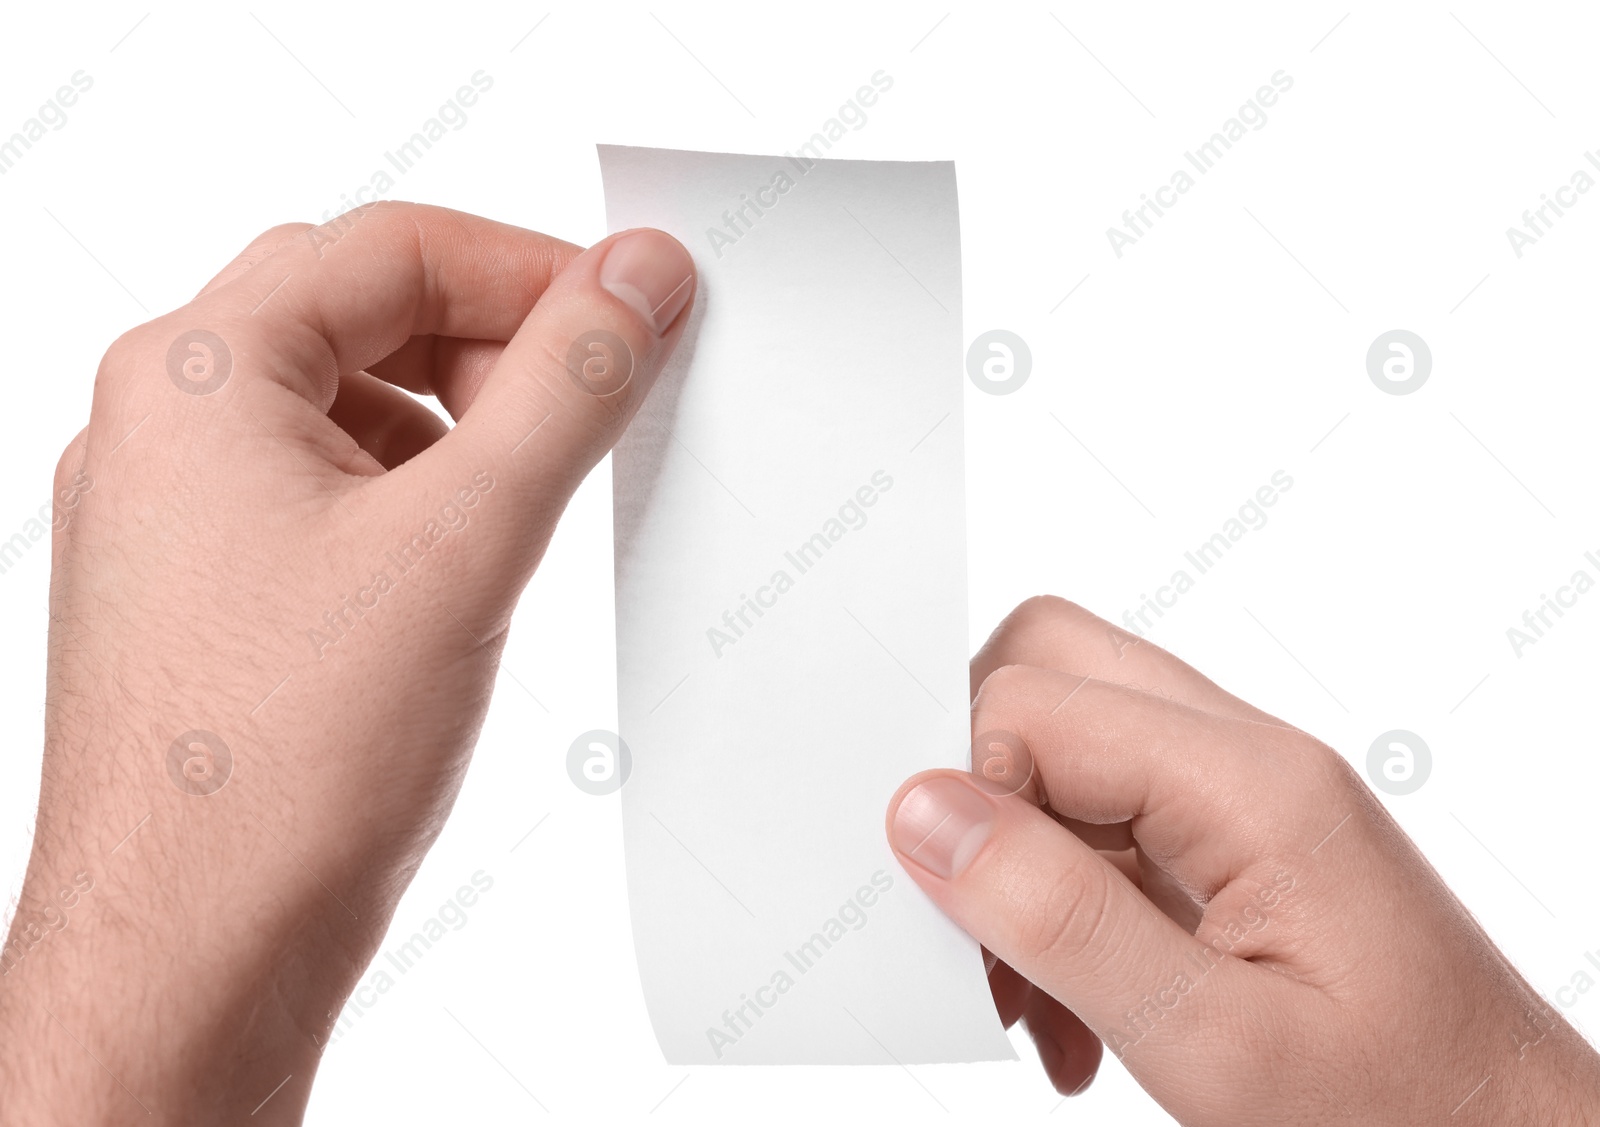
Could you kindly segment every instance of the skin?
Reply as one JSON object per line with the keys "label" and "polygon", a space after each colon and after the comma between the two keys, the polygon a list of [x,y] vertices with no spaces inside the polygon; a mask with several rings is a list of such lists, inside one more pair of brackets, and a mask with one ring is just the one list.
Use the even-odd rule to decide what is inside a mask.
{"label": "skin", "polygon": [[[318,229],[294,224],[263,233],[188,305],[120,337],[100,364],[90,421],[57,466],[44,769],[34,847],[0,972],[0,1123],[299,1123],[328,1033],[453,803],[485,713],[511,613],[575,487],[622,432],[682,332],[695,288],[686,252],[662,233],[623,232],[589,249],[442,209],[381,203]],[[1596,1111],[1596,1055],[1534,996],[1336,753],[1224,692],[1180,661],[1059,600],[1038,599],[1008,617],[973,663],[975,733],[1011,732],[1006,772],[918,776],[891,806],[890,832],[912,877],[990,950],[995,1001],[1008,1023],[1025,1020],[1057,1089],[1078,1091],[1092,1079],[1105,1039],[1157,1100],[1185,1124],[1581,1123]],[[915,784],[935,776],[965,795],[988,832],[965,837],[959,873],[896,828]],[[612,354],[573,370],[573,342],[596,329],[611,333],[631,362],[622,381]],[[1227,947],[1181,996],[1172,992],[1173,970],[1222,936]],[[198,328],[222,339],[232,363],[180,346]],[[397,388],[435,395],[458,423],[451,430]],[[676,286],[607,284],[623,262]],[[1176,999],[1154,1018],[1126,1016],[1152,994]],[[389,557],[423,536],[403,570]]]}
{"label": "skin", "polygon": [[[0,1043],[28,1051],[0,1053],[0,1123],[299,1123],[327,1034],[454,801],[487,707],[511,613],[574,489],[620,434],[682,331],[694,290],[688,253],[659,231],[644,237],[690,277],[665,332],[599,283],[619,234],[586,251],[543,235],[436,208],[382,203],[320,229],[295,224],[263,233],[190,304],[131,331],[111,345],[97,375],[90,422],[60,459],[51,593],[45,748],[37,832],[11,938],[24,940],[0,981]],[[167,365],[172,342],[197,327],[221,336],[233,358],[227,382],[206,396],[181,391]],[[569,346],[592,329],[615,333],[635,359],[627,385],[596,395],[567,370]],[[333,643],[315,644],[309,632],[386,568],[395,584]],[[175,784],[168,759],[209,785],[224,771],[215,751],[174,739],[197,729],[220,735],[234,761],[222,789],[195,795]],[[402,573],[385,555],[465,514]],[[81,885],[80,873],[93,885],[37,943],[27,929]],[[451,430],[398,387],[434,394],[459,421]],[[222,368],[186,352],[195,375]]]}
{"label": "skin", "polygon": [[1024,1020],[1056,1088],[1066,1095],[1087,1088],[1108,1046],[1156,1101],[1188,1127],[1300,1124],[1580,1124],[1600,1121],[1600,1057],[1517,973],[1340,755],[1324,744],[1227,693],[1177,658],[1058,598],[1026,601],[1002,623],[972,663],[975,763],[993,747],[1011,768],[997,780],[972,773],[929,772],[909,780],[890,804],[888,835],[910,876],[992,955],[991,985],[1004,1020]]}

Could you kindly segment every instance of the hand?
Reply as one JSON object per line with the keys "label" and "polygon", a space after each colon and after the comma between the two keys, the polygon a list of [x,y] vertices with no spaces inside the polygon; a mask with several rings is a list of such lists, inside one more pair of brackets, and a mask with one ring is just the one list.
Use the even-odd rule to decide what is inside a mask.
{"label": "hand", "polygon": [[889,838],[909,873],[949,915],[999,957],[990,981],[1007,1024],[1022,1014],[1057,1090],[1068,1094],[1088,1086],[1106,1043],[1157,1102],[1188,1127],[1302,1124],[1581,1124],[1600,1118],[1600,1058],[1514,970],[1342,758],[1318,741],[1234,698],[1178,659],[1058,598],[1027,601],[1005,620],[973,662],[975,758],[994,753],[1013,770],[997,779],[934,771],[909,780],[890,805]]}
{"label": "hand", "polygon": [[[512,611],[574,489],[620,434],[681,334],[696,285],[689,253],[661,231],[622,232],[586,251],[539,234],[440,209],[383,202],[318,227],[290,225],[265,232],[188,305],[127,333],[110,347],[97,375],[90,424],[65,451],[58,469],[44,765],[36,839],[11,938],[0,959],[0,1118],[9,1123],[216,1123],[299,1122],[325,1037],[455,799],[486,707]],[[452,429],[398,388],[433,394],[460,423]]]}

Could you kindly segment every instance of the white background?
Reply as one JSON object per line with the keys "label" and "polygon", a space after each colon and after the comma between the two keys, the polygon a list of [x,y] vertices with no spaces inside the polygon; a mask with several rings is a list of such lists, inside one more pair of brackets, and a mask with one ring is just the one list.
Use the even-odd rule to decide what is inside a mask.
{"label": "white background", "polygon": [[[1014,395],[966,394],[973,645],[1020,598],[1050,590],[1120,619],[1281,468],[1295,486],[1151,634],[1244,697],[1323,737],[1363,768],[1374,736],[1401,727],[1427,740],[1435,765],[1422,789],[1387,804],[1535,985],[1554,998],[1600,941],[1589,827],[1600,777],[1591,725],[1600,593],[1590,594],[1518,658],[1505,632],[1600,548],[1592,495],[1594,249],[1600,192],[1589,193],[1518,259],[1504,234],[1599,148],[1592,25],[1575,7],[1265,6],[1203,12],[1144,3],[1112,14],[1081,6],[879,9],[856,5],[510,8],[295,5],[179,12],[81,5],[6,15],[0,135],[17,128],[77,70],[95,85],[0,181],[11,436],[0,448],[0,540],[47,503],[55,457],[87,416],[92,375],[104,347],[125,328],[181,303],[264,227],[327,217],[478,69],[495,85],[392,191],[591,242],[604,234],[595,141],[775,153],[799,145],[880,68],[895,84],[833,156],[957,160],[963,208],[967,336],[1008,327],[1032,345],[1034,373]],[[890,1117],[1167,1123],[1113,1061],[1087,1096],[1060,1106],[1019,1032],[1022,1064],[902,1069],[668,1069],[645,1020],[631,950],[616,799],[584,795],[566,777],[565,749],[578,732],[615,726],[609,474],[603,466],[580,492],[517,616],[496,701],[455,816],[396,915],[395,937],[409,935],[479,868],[494,889],[327,1053],[309,1115],[314,1124],[559,1118],[804,1123]],[[37,789],[48,563],[41,546],[0,577],[6,645],[0,707],[12,730],[0,771],[0,869],[19,887]],[[1105,235],[1279,69],[1294,87],[1140,242],[1116,258]],[[1435,368],[1416,394],[1386,395],[1366,375],[1368,344],[1394,327],[1426,338]],[[1571,1020],[1596,1025],[1600,1001],[1569,995]],[[194,566],[227,570],[224,552]]]}

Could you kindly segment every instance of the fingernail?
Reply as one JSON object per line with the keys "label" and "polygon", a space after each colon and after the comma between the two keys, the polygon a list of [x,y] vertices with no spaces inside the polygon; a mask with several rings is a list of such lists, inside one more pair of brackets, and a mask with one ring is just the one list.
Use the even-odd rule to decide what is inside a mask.
{"label": "fingernail", "polygon": [[943,879],[950,879],[964,871],[988,839],[993,825],[994,809],[988,799],[962,778],[953,776],[935,776],[919,784],[902,797],[891,822],[891,843],[898,852]]}
{"label": "fingernail", "polygon": [[599,272],[599,285],[640,314],[657,334],[664,332],[688,302],[693,290],[694,264],[687,251],[672,237],[654,229],[641,229],[618,238],[607,251]]}

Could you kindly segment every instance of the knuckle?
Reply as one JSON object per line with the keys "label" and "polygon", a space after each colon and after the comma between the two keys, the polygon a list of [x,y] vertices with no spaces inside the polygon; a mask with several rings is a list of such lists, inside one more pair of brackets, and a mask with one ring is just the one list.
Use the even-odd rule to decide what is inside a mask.
{"label": "knuckle", "polygon": [[1331,747],[1313,738],[1297,732],[1286,733],[1275,755],[1290,793],[1298,795],[1302,806],[1324,808],[1330,800],[1339,800],[1363,786],[1357,774],[1344,757]]}
{"label": "knuckle", "polygon": [[152,363],[158,363],[170,342],[162,338],[162,320],[144,323],[124,332],[114,339],[103,354],[98,366],[95,379],[95,398],[109,403],[119,398],[121,394],[112,394],[111,389],[124,387],[135,382],[141,372],[149,369]]}
{"label": "knuckle", "polygon": [[359,214],[364,217],[360,225],[363,237],[401,236],[422,240],[425,206],[413,202],[385,199],[362,205]]}
{"label": "knuckle", "polygon": [[1117,629],[1081,605],[1056,595],[1042,594],[1033,596],[1016,606],[997,627],[986,647],[992,655],[1020,655],[1036,664],[1070,668],[1092,665],[1108,633]]}
{"label": "knuckle", "polygon": [[1067,865],[1055,871],[1037,895],[1030,898],[1028,913],[1021,922],[1016,937],[1020,955],[1032,963],[1055,964],[1074,963],[1103,944],[1108,915],[1110,884],[1103,866],[1096,864]]}
{"label": "knuckle", "polygon": [[389,216],[400,215],[408,217],[407,222],[411,222],[411,218],[424,207],[414,202],[387,198],[374,201],[368,206],[373,213],[380,216]]}
{"label": "knuckle", "polygon": [[40,511],[41,520],[47,516],[52,530],[57,533],[64,533],[71,527],[75,511],[95,483],[87,468],[87,443],[88,428],[84,427],[66,446],[58,459],[53,478],[52,492],[49,504]]}
{"label": "knuckle", "polygon": [[1360,783],[1354,770],[1343,756],[1330,746],[1314,739],[1304,737],[1297,741],[1300,745],[1299,756],[1309,773],[1312,780],[1319,790],[1339,792],[1346,791]]}
{"label": "knuckle", "polygon": [[263,257],[266,253],[280,244],[310,228],[311,224],[303,222],[290,222],[275,225],[262,231],[249,242],[241,255]]}
{"label": "knuckle", "polygon": [[552,398],[566,406],[576,423],[588,437],[597,440],[609,440],[622,424],[637,381],[631,378],[613,392],[603,393],[586,389],[570,352],[570,343],[559,343],[557,339],[543,338],[538,341],[538,352],[533,361],[539,369],[540,377]]}
{"label": "knuckle", "polygon": [[998,667],[989,673],[980,686],[974,701],[974,710],[992,706],[1015,697],[1026,682],[1031,679],[1034,671],[1031,667],[1019,664],[1006,664]]}
{"label": "knuckle", "polygon": [[108,346],[100,361],[98,377],[102,379],[120,375],[144,360],[150,354],[151,342],[151,331],[147,323],[123,332]]}
{"label": "knuckle", "polygon": [[540,384],[555,389],[566,390],[564,383],[567,371],[565,350],[546,335],[539,335],[530,342],[532,350],[525,360],[525,367],[530,370]]}
{"label": "knuckle", "polygon": [[531,425],[549,416],[552,429],[557,428],[584,447],[597,448],[610,446],[625,421],[630,392],[602,397],[584,391],[570,373],[565,349],[556,338],[540,337],[529,341],[526,350],[520,352],[515,362],[515,378],[510,380],[508,409]]}
{"label": "knuckle", "polygon": [[375,245],[400,247],[408,245],[423,246],[426,240],[423,222],[424,205],[386,199],[360,203],[316,225],[285,225],[284,231],[294,226],[301,226],[298,233],[312,253],[320,258],[330,245],[347,241],[353,246]]}
{"label": "knuckle", "polygon": [[1059,671],[1022,663],[1010,663],[998,667],[988,674],[980,686],[973,702],[974,712],[1017,702],[1038,705],[1044,701],[1046,709],[1063,695],[1082,700],[1105,687],[1105,683],[1093,677]]}
{"label": "knuckle", "polygon": [[313,229],[313,225],[305,222],[291,222],[273,226],[265,230],[255,237],[238,256],[238,264],[246,268],[255,266],[273,255],[293,240]]}
{"label": "knuckle", "polygon": [[1082,622],[1088,616],[1088,612],[1077,604],[1056,595],[1042,594],[1030,597],[1017,606],[1006,621],[1017,629],[1028,630],[1075,625]]}
{"label": "knuckle", "polygon": [[83,463],[84,453],[82,445],[84,432],[80,431],[78,435],[65,446],[58,458],[53,475],[53,482],[58,494],[65,488],[77,473]]}

